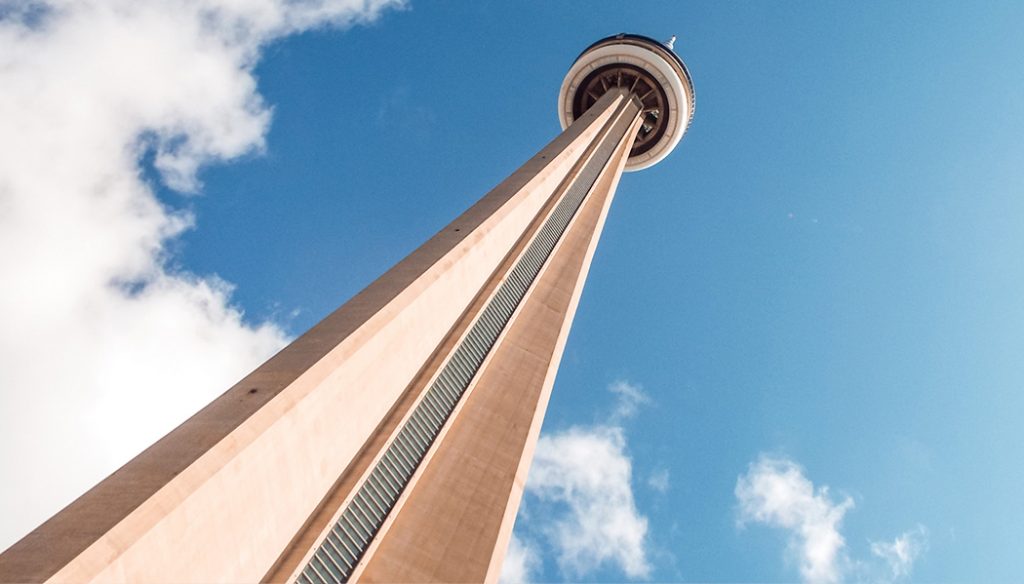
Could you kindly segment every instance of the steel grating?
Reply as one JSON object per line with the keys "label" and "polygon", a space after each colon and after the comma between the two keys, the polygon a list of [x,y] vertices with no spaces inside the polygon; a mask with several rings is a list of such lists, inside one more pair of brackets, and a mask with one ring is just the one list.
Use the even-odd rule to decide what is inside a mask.
{"label": "steel grating", "polygon": [[609,160],[620,141],[607,137],[622,136],[634,120],[626,116],[620,119],[586,164],[467,333],[397,434],[297,577],[296,582],[303,584],[322,584],[346,582],[459,401],[521,301]]}

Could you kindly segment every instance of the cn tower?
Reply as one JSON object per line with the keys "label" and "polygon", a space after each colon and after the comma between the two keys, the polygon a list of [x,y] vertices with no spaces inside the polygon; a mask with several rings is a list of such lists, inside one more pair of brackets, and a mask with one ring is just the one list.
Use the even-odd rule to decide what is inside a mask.
{"label": "cn tower", "polygon": [[694,112],[694,88],[686,67],[667,42],[621,33],[595,42],[576,59],[561,85],[557,108],[563,132],[485,196],[389,271],[196,414],[0,555],[0,582],[108,582],[494,582],[498,579],[558,366],[600,234],[622,172],[646,169],[665,159],[684,136]]}

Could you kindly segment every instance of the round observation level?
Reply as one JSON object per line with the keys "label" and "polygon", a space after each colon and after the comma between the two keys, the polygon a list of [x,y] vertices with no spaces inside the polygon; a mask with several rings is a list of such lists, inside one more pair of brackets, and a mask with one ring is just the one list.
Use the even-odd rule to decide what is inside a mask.
{"label": "round observation level", "polygon": [[605,93],[614,87],[626,88],[641,101],[643,121],[632,147],[624,170],[633,171],[648,168],[665,158],[676,146],[688,127],[693,115],[695,103],[693,84],[686,66],[670,47],[649,37],[623,33],[600,40],[590,46],[577,58],[564,79],[559,96],[559,117],[563,130],[592,106]]}

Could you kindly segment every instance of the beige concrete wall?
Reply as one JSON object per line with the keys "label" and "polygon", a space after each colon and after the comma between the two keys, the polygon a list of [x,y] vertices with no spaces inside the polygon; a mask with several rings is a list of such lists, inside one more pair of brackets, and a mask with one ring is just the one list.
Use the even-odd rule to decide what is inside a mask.
{"label": "beige concrete wall", "polygon": [[202,581],[256,581],[266,573],[332,486],[528,225],[609,115],[600,111],[586,124],[574,126],[441,232],[357,296],[189,420],[0,556],[0,579],[7,581]]}
{"label": "beige concrete wall", "polygon": [[607,137],[619,144],[611,160],[485,363],[471,388],[429,455],[429,464],[421,467],[352,578],[362,582],[476,582],[497,580],[507,545],[558,364],[600,232],[635,131],[637,107],[625,104],[613,117],[624,116],[631,124],[625,133]]}
{"label": "beige concrete wall", "polygon": [[[305,566],[313,552],[341,513],[414,405],[420,399],[451,352],[482,309],[505,275],[511,268],[561,197],[560,193],[572,179],[592,150],[598,134],[591,134],[591,145],[582,157],[578,154],[577,168],[569,171],[558,193],[549,200],[500,267],[489,279],[465,314],[408,389],[401,406],[392,412],[373,440],[336,484],[334,489],[304,528],[278,563],[264,579],[268,582],[281,582],[293,580],[299,571]],[[610,109],[598,117],[599,126],[607,126],[608,112],[614,111],[621,98],[607,100]],[[394,516],[404,503],[404,496],[397,502],[391,515]],[[386,519],[381,532],[386,532],[392,519]],[[420,469],[431,464],[429,452]],[[422,472],[418,471],[410,481],[414,484]],[[459,416],[460,404],[452,415],[453,420]],[[366,557],[371,556],[376,543],[372,543]],[[358,577],[359,567],[353,577]],[[443,429],[439,441],[443,439]]]}

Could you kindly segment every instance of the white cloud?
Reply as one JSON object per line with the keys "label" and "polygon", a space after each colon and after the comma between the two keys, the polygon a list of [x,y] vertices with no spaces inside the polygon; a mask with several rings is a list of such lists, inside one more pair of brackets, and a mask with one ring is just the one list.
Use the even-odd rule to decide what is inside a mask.
{"label": "white cloud", "polygon": [[[628,451],[623,423],[637,413],[639,406],[650,401],[639,385],[619,379],[606,388],[614,395],[614,404],[606,419],[593,425],[577,426],[540,437],[529,474],[524,500],[517,518],[516,531],[530,533],[533,539],[522,537],[513,541],[522,546],[514,556],[512,545],[505,563],[516,562],[509,570],[519,573],[523,549],[530,566],[528,576],[541,568],[541,552],[552,557],[564,575],[578,580],[603,568],[617,569],[630,578],[646,578],[652,570],[648,558],[648,520],[636,507],[632,483],[632,461]],[[663,475],[667,486],[667,470]]]}
{"label": "white cloud", "polygon": [[541,514],[545,523],[539,527],[553,548],[560,569],[570,577],[581,578],[606,565],[616,566],[631,578],[646,577],[650,571],[645,546],[648,521],[636,508],[631,484],[632,466],[622,428],[609,426],[575,427],[540,438],[527,485],[527,492],[541,502],[557,504],[549,512]]}
{"label": "white cloud", "polygon": [[667,493],[670,487],[670,475],[669,470],[665,468],[653,470],[648,477],[647,483],[649,487],[661,494]]}
{"label": "white cloud", "polygon": [[615,405],[611,415],[611,424],[620,423],[625,420],[634,417],[641,406],[650,403],[650,399],[643,390],[641,386],[624,380],[617,380],[611,384],[607,389],[616,396]]}
{"label": "white cloud", "polygon": [[918,526],[914,529],[905,532],[891,542],[877,541],[871,541],[871,553],[887,563],[891,578],[895,581],[904,579],[910,576],[915,562],[927,548],[927,530],[922,526]]}
{"label": "white cloud", "polygon": [[827,486],[815,487],[798,464],[788,459],[761,455],[738,480],[735,488],[740,525],[753,521],[789,531],[788,555],[797,562],[802,579],[811,584],[840,582],[847,579],[881,582],[894,582],[908,577],[914,563],[927,548],[927,530],[921,526],[904,533],[891,542],[871,541],[871,553],[887,564],[849,558],[845,540],[839,529],[846,512],[854,508],[854,503],[848,496],[834,502]]}
{"label": "white cloud", "polygon": [[169,269],[166,243],[191,225],[194,219],[163,207],[142,175],[140,160],[149,151],[166,185],[179,190],[197,190],[196,171],[203,166],[260,150],[271,118],[251,73],[264,45],[285,35],[317,26],[342,26],[373,19],[389,0],[0,0],[0,280],[0,425],[3,429],[0,466],[11,471],[0,484],[1,550],[221,392],[286,341],[284,333],[272,323],[251,325],[230,302],[230,286],[213,277],[205,278]]}
{"label": "white cloud", "polygon": [[790,530],[790,550],[799,563],[799,570],[804,581],[816,584],[840,581],[846,564],[844,552],[845,541],[839,530],[844,514],[855,505],[848,496],[837,502],[832,501],[827,486],[817,488],[804,476],[802,468],[789,460],[763,456],[749,466],[747,474],[739,477],[735,490],[739,506],[739,522],[757,522]]}
{"label": "white cloud", "polygon": [[530,582],[540,565],[541,559],[538,551],[533,544],[513,534],[502,565],[502,570],[499,581],[504,584],[524,584]]}

